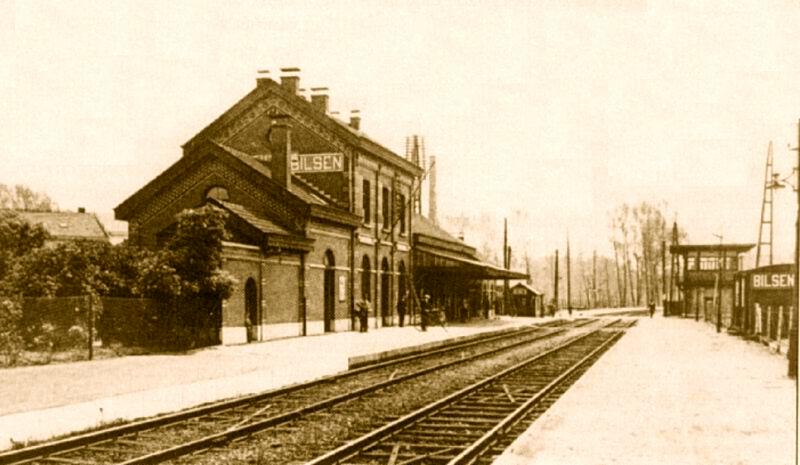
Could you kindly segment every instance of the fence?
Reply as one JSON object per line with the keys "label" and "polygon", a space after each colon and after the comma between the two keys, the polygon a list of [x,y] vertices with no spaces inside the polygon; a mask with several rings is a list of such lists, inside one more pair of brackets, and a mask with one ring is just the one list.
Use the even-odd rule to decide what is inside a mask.
{"label": "fence", "polygon": [[15,336],[13,341],[0,341],[0,365],[14,365],[20,361],[28,363],[49,363],[53,358],[69,360],[94,359],[97,348],[113,346],[112,350],[103,350],[103,356],[113,356],[120,347],[165,350],[180,350],[218,344],[221,324],[221,303],[219,299],[200,296],[188,299],[166,300],[135,298],[92,297],[86,295],[80,296],[45,298],[22,298],[17,300],[20,316],[11,318],[10,334]]}
{"label": "fence", "polygon": [[30,351],[53,352],[72,350],[85,350],[86,358],[90,360],[94,358],[95,347],[99,344],[121,343],[127,345],[145,345],[147,333],[140,330],[146,325],[142,321],[155,315],[161,303],[153,299],[92,297],[88,295],[78,296],[43,298],[21,298],[22,316],[19,324],[25,348]]}

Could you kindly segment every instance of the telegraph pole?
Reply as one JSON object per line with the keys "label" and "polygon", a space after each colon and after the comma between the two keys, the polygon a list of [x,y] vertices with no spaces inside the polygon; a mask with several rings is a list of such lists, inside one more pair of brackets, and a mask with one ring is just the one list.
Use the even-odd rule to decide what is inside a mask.
{"label": "telegraph pole", "polygon": [[798,138],[796,150],[797,152],[796,182],[797,200],[797,209],[795,243],[795,281],[793,309],[791,323],[788,358],[789,360],[788,375],[796,379],[797,375],[798,349],[798,313],[800,309],[800,275],[800,120],[798,120]]}
{"label": "telegraph pole", "polygon": [[592,291],[591,295],[592,297],[592,301],[590,304],[590,308],[597,308],[597,282],[596,263],[597,257],[596,250],[593,251],[592,268]]}
{"label": "telegraph pole", "polygon": [[559,301],[559,252],[556,248],[555,254],[554,277],[554,299],[555,303],[554,308],[554,313],[558,311]]}
{"label": "telegraph pole", "polygon": [[571,294],[571,266],[569,238],[567,238],[567,248],[566,252],[567,264],[567,306],[568,312],[570,316],[572,315]]}

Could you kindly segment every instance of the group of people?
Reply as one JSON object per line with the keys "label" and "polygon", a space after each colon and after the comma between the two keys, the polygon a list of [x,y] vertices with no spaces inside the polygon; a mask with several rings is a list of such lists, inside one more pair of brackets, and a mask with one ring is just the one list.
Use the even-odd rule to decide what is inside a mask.
{"label": "group of people", "polygon": [[[365,299],[361,299],[356,304],[355,315],[359,321],[359,332],[367,332],[368,328],[368,320],[371,313],[371,306],[369,301]],[[420,326],[422,331],[426,331],[433,313],[431,298],[429,294],[425,294],[420,302]],[[403,327],[405,323],[405,318],[407,310],[409,293],[407,292],[399,297],[397,305],[397,311],[399,319],[399,326]]]}

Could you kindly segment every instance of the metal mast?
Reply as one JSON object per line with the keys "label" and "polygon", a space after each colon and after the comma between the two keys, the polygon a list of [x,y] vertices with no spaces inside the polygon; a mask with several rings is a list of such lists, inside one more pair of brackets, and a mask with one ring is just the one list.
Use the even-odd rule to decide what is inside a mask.
{"label": "metal mast", "polygon": [[[777,185],[776,178],[779,175],[773,172],[773,144],[770,140],[768,148],[763,189],[763,193],[758,240],[756,262],[755,267],[758,268],[761,264],[762,250],[762,246],[769,247],[768,265],[773,265],[773,190]],[[767,238],[765,238],[765,229],[768,228]]]}

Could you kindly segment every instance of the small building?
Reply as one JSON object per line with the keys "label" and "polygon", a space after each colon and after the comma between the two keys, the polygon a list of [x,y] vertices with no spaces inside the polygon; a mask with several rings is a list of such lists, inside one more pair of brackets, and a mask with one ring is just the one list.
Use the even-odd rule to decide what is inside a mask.
{"label": "small building", "polygon": [[533,317],[540,316],[544,316],[543,297],[543,293],[537,290],[530,285],[524,282],[520,282],[510,288],[512,312],[518,316],[528,316]]}
{"label": "small building", "polygon": [[61,243],[73,241],[88,241],[109,242],[109,235],[95,214],[86,212],[84,208],[79,208],[77,212],[41,212],[17,211],[20,217],[32,224],[39,224],[49,233],[50,237],[46,242],[45,246],[51,246]]}
{"label": "small building", "polygon": [[735,273],[735,295],[732,331],[740,333],[744,337],[766,342],[789,338],[789,328],[794,305],[793,296],[796,291],[797,282],[794,264],[776,264]]}
{"label": "small building", "polygon": [[670,252],[678,261],[676,283],[681,297],[681,308],[673,313],[678,316],[694,318],[716,323],[717,319],[717,308],[719,308],[721,326],[730,328],[733,324],[734,294],[735,275],[741,268],[742,254],[753,248],[755,244],[683,244],[670,246]]}

